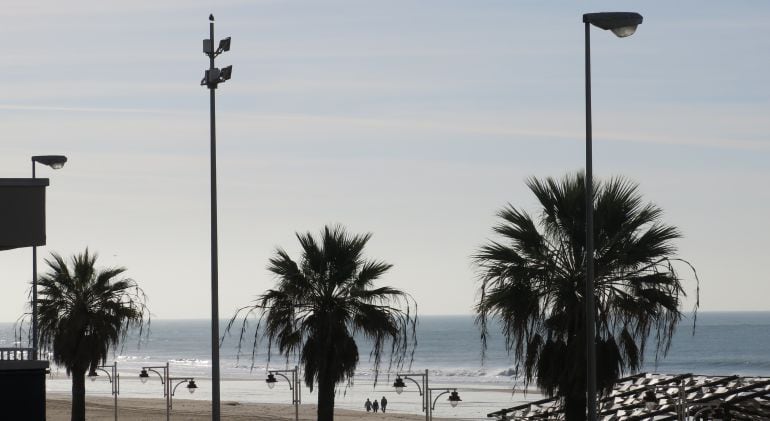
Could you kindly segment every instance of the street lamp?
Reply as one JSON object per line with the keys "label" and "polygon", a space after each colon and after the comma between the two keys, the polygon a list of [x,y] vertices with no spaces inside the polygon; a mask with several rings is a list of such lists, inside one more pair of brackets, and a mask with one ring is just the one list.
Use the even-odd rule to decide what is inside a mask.
{"label": "street lamp", "polygon": [[590,51],[590,26],[593,25],[605,30],[610,30],[619,37],[626,37],[632,35],[643,19],[640,14],[633,12],[603,12],[599,13],[587,13],[582,16],[585,28],[585,61],[586,113],[586,172],[585,176],[586,204],[586,289],[585,293],[587,374],[587,393],[588,421],[595,421],[597,414],[596,389],[596,360],[595,327],[594,284],[594,243],[593,220],[592,137]]}
{"label": "street lamp", "polygon": [[[33,360],[38,360],[38,331],[37,308],[37,259],[36,246],[33,246],[33,269],[32,292],[32,336]],[[62,155],[44,155],[40,156],[31,156],[32,166],[32,178],[36,179],[36,162],[50,167],[55,170],[62,168],[67,161],[67,157]]]}
{"label": "street lamp", "polygon": [[[295,407],[295,420],[299,420],[298,410],[301,403],[301,389],[298,366],[293,369],[287,370],[269,370],[268,375],[265,381],[270,389],[273,389],[278,381],[275,376],[277,375],[284,378],[288,382],[290,390],[292,393],[292,402]],[[291,379],[290,379],[282,373],[291,373]]]}
{"label": "street lamp", "polygon": [[[397,394],[401,394],[406,387],[404,379],[409,380],[417,386],[419,395],[422,397],[422,409],[425,413],[425,417],[426,421],[430,421],[430,415],[429,400],[427,395],[429,375],[427,368],[424,373],[397,373],[397,377],[393,385]],[[420,378],[422,384],[418,383],[414,378]]]}
{"label": "street lamp", "polygon": [[[104,372],[107,376],[111,384],[111,393],[114,398],[114,417],[115,421],[119,420],[118,419],[118,405],[119,383],[119,375],[117,371],[117,362],[114,362],[113,365],[105,366],[98,366],[94,368],[88,373],[88,377],[90,378],[92,382],[95,381],[98,376],[97,370]],[[111,371],[107,371],[108,367]]]}
{"label": "street lamp", "polygon": [[190,394],[194,393],[198,388],[193,377],[170,377],[169,364],[168,362],[163,366],[152,366],[142,367],[139,377],[142,383],[146,383],[150,377],[149,372],[152,372],[158,375],[164,388],[163,393],[166,400],[166,420],[170,421],[170,411],[173,406],[173,397],[177,388],[183,383],[187,383],[186,388]]}
{"label": "street lamp", "polygon": [[448,398],[449,403],[453,408],[457,406],[462,399],[460,397],[456,389],[454,388],[428,388],[428,400],[430,400],[434,391],[441,391],[432,401],[430,408],[431,410],[431,421],[432,419],[432,413],[438,400],[438,398],[445,394],[451,394]]}
{"label": "street lamp", "polygon": [[[429,380],[428,371],[426,368],[425,373],[396,373],[397,377],[393,384],[397,394],[401,394],[407,386],[403,379],[412,381],[417,386],[419,394],[423,397],[422,403],[426,416],[426,421],[432,421],[432,413],[435,408],[436,403],[439,397],[445,394],[450,394],[448,401],[452,407],[456,407],[461,400],[456,388],[429,388]],[[433,400],[432,398],[432,392],[441,391]],[[413,377],[417,377],[421,378],[422,385],[416,381]]]}
{"label": "street lamp", "polygon": [[205,72],[201,85],[207,87],[210,91],[210,177],[211,199],[211,339],[212,365],[212,421],[220,421],[220,368],[219,345],[218,290],[217,205],[216,172],[216,140],[215,107],[215,91],[219,84],[231,78],[232,66],[227,66],[220,71],[215,65],[215,57],[230,50],[231,39],[228,37],[220,41],[218,48],[214,51],[214,17],[211,13],[209,20],[210,38],[203,40],[203,52],[209,57],[210,67]]}

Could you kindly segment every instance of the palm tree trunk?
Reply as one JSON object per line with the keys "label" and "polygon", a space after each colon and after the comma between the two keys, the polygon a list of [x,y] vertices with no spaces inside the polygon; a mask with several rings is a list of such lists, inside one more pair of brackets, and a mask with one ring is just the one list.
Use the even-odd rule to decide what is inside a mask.
{"label": "palm tree trunk", "polygon": [[587,417],[586,408],[587,410],[587,400],[585,395],[579,394],[577,395],[569,395],[565,397],[565,411],[566,421],[586,421]]}
{"label": "palm tree trunk", "polygon": [[318,392],[317,417],[318,421],[333,421],[334,417],[335,385],[332,376],[325,372],[324,369],[319,377]]}
{"label": "palm tree trunk", "polygon": [[72,370],[72,398],[71,421],[85,421],[85,375],[86,369],[76,368]]}

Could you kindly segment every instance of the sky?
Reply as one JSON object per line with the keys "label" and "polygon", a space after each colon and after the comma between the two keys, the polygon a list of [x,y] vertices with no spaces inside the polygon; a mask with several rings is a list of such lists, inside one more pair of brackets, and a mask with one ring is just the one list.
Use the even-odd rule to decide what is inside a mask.
{"label": "sky", "polygon": [[[209,213],[209,95],[199,83],[209,62],[201,50],[201,40],[208,37],[208,14],[215,14],[217,38],[232,36],[232,50],[217,58],[217,66],[233,65],[233,77],[217,90],[220,316],[225,318],[275,284],[266,264],[277,246],[299,257],[295,232],[317,232],[326,224],[342,224],[355,233],[372,232],[366,255],[395,265],[382,281],[413,295],[422,314],[471,314],[479,286],[470,255],[493,236],[495,213],[507,203],[536,213],[536,202],[523,183],[529,177],[560,177],[584,167],[584,12],[637,11],[645,17],[636,34],[623,40],[597,28],[592,30],[594,173],[599,179],[621,174],[639,183],[643,197],[664,209],[664,221],[682,229],[677,254],[694,265],[700,278],[701,310],[769,310],[770,282],[766,266],[770,225],[770,3],[763,1],[455,1],[349,0],[151,1],[44,0],[10,3],[0,8],[0,36],[5,42],[0,82],[0,177],[29,177],[31,155],[65,154],[70,160],[61,171],[38,166],[38,176],[51,178],[47,194],[47,245],[38,249],[40,260],[53,250],[66,256],[90,248],[105,266],[121,265],[145,289],[154,318],[206,318],[210,316]],[[31,276],[31,249],[0,252],[0,321],[13,321],[23,313]],[[693,276],[683,270],[685,288],[694,296],[696,284]]]}

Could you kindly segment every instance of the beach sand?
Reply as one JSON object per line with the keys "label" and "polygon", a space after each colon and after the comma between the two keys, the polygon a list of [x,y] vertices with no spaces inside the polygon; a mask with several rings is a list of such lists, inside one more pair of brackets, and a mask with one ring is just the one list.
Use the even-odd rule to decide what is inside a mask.
{"label": "beach sand", "polygon": [[[258,404],[223,401],[221,407],[222,420],[280,421],[285,420],[294,420],[294,406],[281,404]],[[156,399],[118,398],[118,419],[124,421],[144,421],[165,420],[165,399]],[[174,399],[170,419],[178,421],[207,421],[211,419],[211,401]],[[425,415],[413,415],[389,413],[368,413],[360,411],[337,409],[335,413],[335,420],[343,421],[374,420],[384,421],[409,420],[419,421],[425,419]],[[113,398],[109,397],[87,397],[86,419],[90,421],[109,421],[114,420]],[[47,421],[70,421],[71,400],[69,396],[48,394],[47,403]],[[299,409],[300,420],[316,420],[316,404],[302,404]],[[442,420],[434,417],[436,421]]]}

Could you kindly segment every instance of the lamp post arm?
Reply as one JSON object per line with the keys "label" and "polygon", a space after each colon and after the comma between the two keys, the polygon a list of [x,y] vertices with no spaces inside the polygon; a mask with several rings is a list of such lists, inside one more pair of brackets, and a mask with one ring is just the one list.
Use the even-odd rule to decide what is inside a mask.
{"label": "lamp post arm", "polygon": [[173,383],[175,381],[179,381],[173,386],[171,395],[174,396],[176,388],[183,383],[192,381],[195,379],[193,378],[189,378],[176,377],[168,379]]}
{"label": "lamp post arm", "polygon": [[160,367],[144,367],[141,369],[148,371],[148,372],[152,372],[158,375],[161,380],[163,386],[164,384],[165,386],[165,379],[164,375],[157,371],[155,370],[159,368],[166,370],[164,369],[167,367],[163,366],[162,367],[158,366]]}
{"label": "lamp post arm", "polygon": [[397,374],[397,376],[399,376],[403,378],[404,379],[412,381],[418,388],[419,396],[423,396],[423,391],[421,385],[416,380],[409,376],[416,376],[423,377],[424,379],[424,374]]}
{"label": "lamp post arm", "polygon": [[443,392],[437,395],[436,395],[431,404],[431,410],[434,410],[435,408],[436,403],[439,397],[443,395],[448,394],[457,390],[455,389],[433,388],[429,389],[432,391],[436,391],[440,390]]}
{"label": "lamp post arm", "polygon": [[[94,371],[100,371],[104,372],[107,376],[110,383],[114,382],[113,381],[111,373],[106,370],[103,368],[101,367],[106,367],[104,366],[99,366],[95,368]],[[111,366],[107,366],[108,367],[113,367]]]}
{"label": "lamp post arm", "polygon": [[293,374],[294,370],[277,370],[275,371],[268,371],[269,374],[277,375],[280,376],[286,380],[289,385],[290,389],[290,390],[294,390],[292,383],[292,379],[291,381],[287,376],[281,373],[289,372]]}

